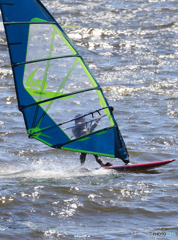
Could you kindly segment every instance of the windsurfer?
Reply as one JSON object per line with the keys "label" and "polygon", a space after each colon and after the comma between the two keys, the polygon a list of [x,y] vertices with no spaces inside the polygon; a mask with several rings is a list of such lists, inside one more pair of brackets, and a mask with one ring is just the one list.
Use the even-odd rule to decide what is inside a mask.
{"label": "windsurfer", "polygon": [[[86,123],[85,122],[85,117],[83,115],[79,114],[75,116],[75,122],[76,126],[72,130],[75,137],[78,138],[82,136],[90,133],[93,132],[101,118],[99,116],[96,120],[95,123],[91,123],[90,127],[87,127]],[[102,162],[101,158],[97,155],[94,155],[95,158],[98,164],[99,163],[102,167],[105,166],[112,166],[112,164],[108,162],[106,164]],[[84,165],[86,158],[87,153],[81,153],[80,158],[81,165]]]}

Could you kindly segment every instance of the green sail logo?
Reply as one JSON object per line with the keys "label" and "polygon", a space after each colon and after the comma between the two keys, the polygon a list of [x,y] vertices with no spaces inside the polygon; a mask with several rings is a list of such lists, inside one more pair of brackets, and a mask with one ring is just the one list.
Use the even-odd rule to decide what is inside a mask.
{"label": "green sail logo", "polygon": [[47,85],[47,81],[45,80],[33,80],[33,77],[38,70],[39,69],[37,69],[33,71],[29,76],[26,81],[26,86],[30,88],[33,87],[37,87],[42,91],[46,89]]}

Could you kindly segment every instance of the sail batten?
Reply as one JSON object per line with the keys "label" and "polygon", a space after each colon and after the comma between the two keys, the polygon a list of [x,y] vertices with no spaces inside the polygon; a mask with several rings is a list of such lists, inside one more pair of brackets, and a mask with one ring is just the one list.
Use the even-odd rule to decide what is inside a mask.
{"label": "sail batten", "polygon": [[[86,92],[94,90],[99,90],[100,88],[101,87],[97,87],[93,88],[85,89],[78,91],[73,92],[66,94],[61,94],[58,96],[54,97],[38,102],[33,103],[25,106],[21,106],[20,109],[21,111],[26,108],[41,104],[51,101],[61,98],[61,99],[64,98],[68,97],[73,96],[78,93]],[[38,94],[40,94],[39,92]],[[52,94],[54,94],[53,92]]]}
{"label": "sail batten", "polygon": [[[51,57],[42,59],[32,60],[34,61],[29,61],[18,63],[13,63],[12,66],[15,67],[21,65],[29,64],[34,63],[41,62],[45,61],[58,59],[63,58],[78,57],[82,57],[78,54],[74,54],[76,55],[67,55],[61,56]],[[10,43],[10,45],[17,44],[22,44],[20,43]]]}
{"label": "sail batten", "polygon": [[49,22],[51,21],[47,22],[48,21],[44,22],[4,22],[5,27],[6,26],[11,25],[22,25],[26,24],[24,25],[28,24],[26,25],[31,24],[29,25],[38,24],[56,24],[56,22],[51,22],[53,21]]}
{"label": "sail batten", "polygon": [[[98,83],[92,74],[83,58],[65,32],[39,0],[0,0],[0,5],[7,39],[14,79],[19,109],[23,114],[26,127],[29,136],[51,147],[78,152],[82,152],[120,158],[126,160],[128,159],[128,153],[123,139],[113,114],[113,110],[109,105]],[[79,126],[85,129],[82,133],[77,133],[77,127]]]}
{"label": "sail batten", "polygon": [[14,5],[16,4],[10,3],[0,2],[0,5]]}

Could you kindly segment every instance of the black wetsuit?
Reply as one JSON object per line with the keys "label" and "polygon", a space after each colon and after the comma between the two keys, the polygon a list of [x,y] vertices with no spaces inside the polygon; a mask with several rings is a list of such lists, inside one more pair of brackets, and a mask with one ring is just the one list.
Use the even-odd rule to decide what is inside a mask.
{"label": "black wetsuit", "polygon": [[[78,124],[78,126],[77,126],[72,130],[75,137],[78,138],[82,136],[90,133],[93,132],[96,127],[98,122],[99,122],[100,119],[98,119],[94,124],[93,123],[89,129],[86,125],[87,124],[82,123],[84,124]],[[81,164],[83,165],[85,161],[87,153],[81,153],[80,158]],[[98,155],[94,155],[94,156],[96,160],[100,165],[102,164],[102,160],[101,159]]]}

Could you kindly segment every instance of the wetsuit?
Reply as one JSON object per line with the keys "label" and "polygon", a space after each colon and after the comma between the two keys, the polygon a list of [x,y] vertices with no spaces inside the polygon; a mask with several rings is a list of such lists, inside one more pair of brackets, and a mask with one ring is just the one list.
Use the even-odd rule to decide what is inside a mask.
{"label": "wetsuit", "polygon": [[[78,138],[82,136],[90,133],[93,132],[97,125],[100,120],[101,119],[97,119],[95,123],[91,125],[92,126],[88,128],[84,123],[83,124],[81,123],[79,124],[80,120],[81,121],[84,122],[85,120],[84,118],[81,118],[77,121],[76,119],[76,124],[78,124],[75,128],[72,129],[74,130],[72,130],[75,137]],[[81,153],[80,157],[81,165],[83,165],[85,161],[87,153]],[[95,158],[97,162],[101,165],[103,164],[101,159],[98,155],[94,155]]]}

